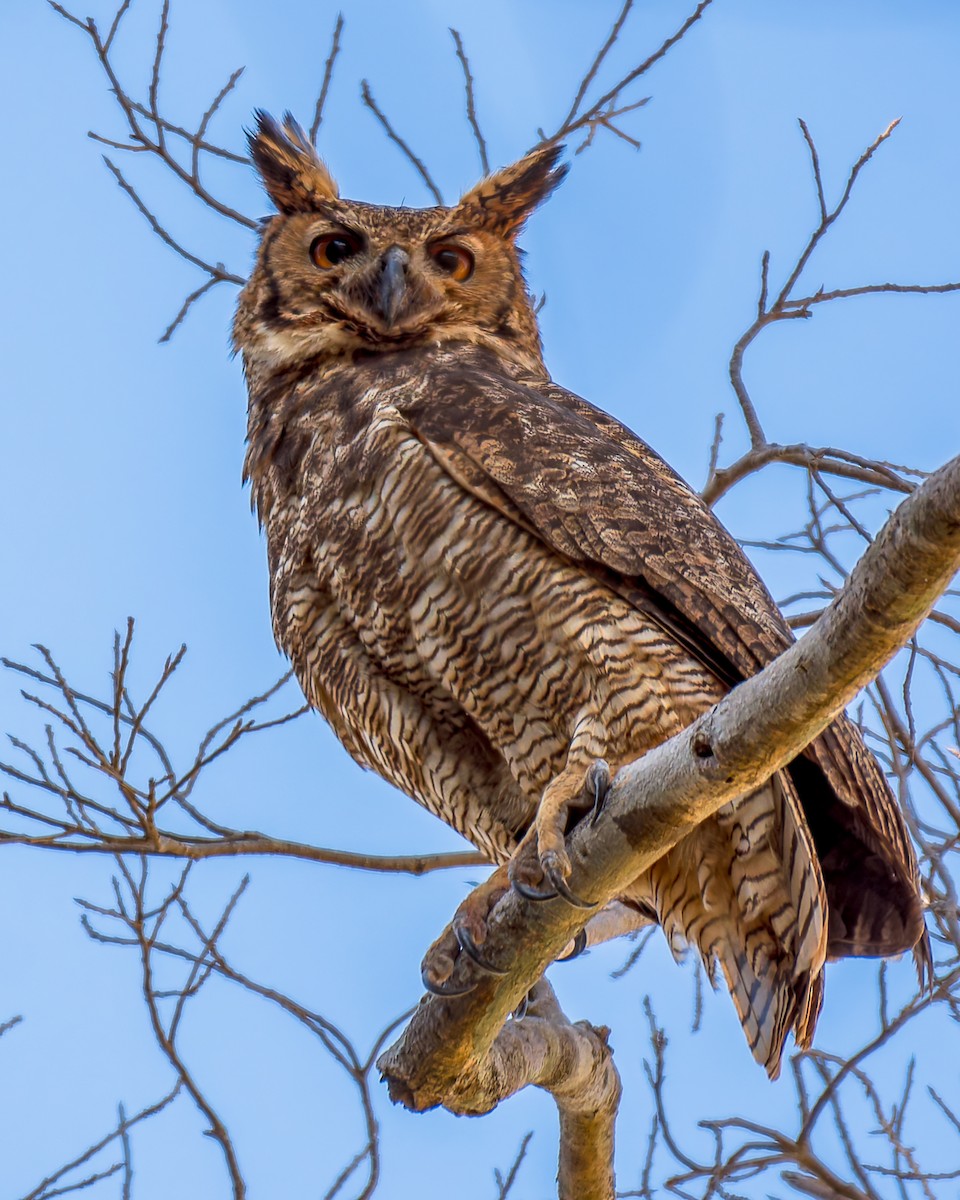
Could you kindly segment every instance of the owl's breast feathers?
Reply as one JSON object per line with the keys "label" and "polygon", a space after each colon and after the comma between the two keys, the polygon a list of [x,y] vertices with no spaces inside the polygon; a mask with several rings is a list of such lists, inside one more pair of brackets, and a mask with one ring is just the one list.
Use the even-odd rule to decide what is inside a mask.
{"label": "owl's breast feathers", "polygon": [[[312,511],[313,536],[322,539],[324,522],[355,489],[405,468],[384,460],[375,430],[386,411],[423,445],[448,480],[511,528],[531,534],[566,562],[610,588],[668,636],[727,689],[771,663],[794,640],[780,612],[741,550],[704,504],[643,441],[605,413],[546,379],[528,376],[485,350],[462,345],[387,354],[327,370],[310,361],[252,387],[246,475],[267,533],[274,587],[291,560],[304,505]],[[830,954],[892,954],[916,945],[919,959],[927,958],[915,859],[900,811],[858,729],[842,715],[789,768],[815,841],[830,902]]]}

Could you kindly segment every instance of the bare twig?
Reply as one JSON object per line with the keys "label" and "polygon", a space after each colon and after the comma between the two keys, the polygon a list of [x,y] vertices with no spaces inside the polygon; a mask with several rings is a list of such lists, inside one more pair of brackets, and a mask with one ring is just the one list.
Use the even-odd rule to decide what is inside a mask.
{"label": "bare twig", "polygon": [[[107,1178],[125,1169],[127,1138],[131,1129],[161,1112],[174,1101],[182,1088],[179,1081],[175,1087],[160,1100],[128,1118],[124,1114],[121,1106],[117,1127],[45,1178],[34,1188],[24,1196],[21,1200],[52,1200],[52,1197],[83,1189],[100,1179]],[[117,1140],[121,1142],[123,1160],[73,1183],[65,1182],[65,1177],[91,1162],[98,1154]]]}
{"label": "bare twig", "polygon": [[438,205],[443,205],[444,201],[440,191],[422,160],[415,154],[408,144],[396,131],[374,98],[368,80],[361,80],[361,95],[363,103],[375,116],[389,139],[398,146],[408,161],[415,169]]}
{"label": "bare twig", "polygon": [[618,39],[627,18],[633,6],[633,0],[625,0],[620,12],[612,27],[610,32],[581,81],[576,94],[568,112],[561,123],[561,129],[565,129],[576,117],[586,93],[610,50]]}
{"label": "bare twig", "polygon": [[335,65],[340,49],[340,39],[344,26],[344,21],[342,13],[338,13],[331,41],[331,48],[324,66],[324,73],[309,132],[311,141],[316,144],[319,130],[323,120],[325,105]]}
{"label": "bare twig", "polygon": [[[155,984],[152,958],[154,941],[171,905],[176,902],[182,883],[172,890],[152,921],[145,902],[147,876],[145,863],[137,880],[120,859],[118,865],[128,887],[134,907],[128,925],[136,937],[141,959],[141,987],[156,1041],[176,1073],[178,1082],[190,1096],[208,1123],[207,1134],[221,1146],[234,1200],[245,1200],[246,1188],[233,1142],[225,1125],[201,1089],[179,1050],[176,1038],[179,1015],[196,976],[193,970],[179,998],[173,1021],[165,1025],[160,1009],[160,995]],[[232,899],[218,925],[220,930],[226,924],[233,906]]]}
{"label": "bare twig", "polygon": [[23,1021],[22,1015],[16,1015],[0,1024],[0,1038],[18,1025]]}
{"label": "bare twig", "polygon": [[633,3],[624,4],[607,39],[582,80],[570,110],[556,131],[542,140],[550,143],[562,141],[581,129],[587,129],[588,135],[600,124],[612,129],[612,119],[644,104],[646,100],[637,101],[627,106],[620,106],[620,98],[625,89],[648,72],[700,19],[713,0],[701,0],[694,11],[660,47],[624,76],[589,107],[580,112],[585,95],[610,49],[618,38]]}
{"label": "bare twig", "polygon": [[466,113],[478,150],[483,174],[487,175],[490,171],[486,142],[481,131],[476,111],[474,88],[474,81],[467,56],[464,49],[461,36],[457,30],[451,27],[450,31],[455,44],[457,56],[464,73]]}
{"label": "bare twig", "polygon": [[797,298],[793,293],[801,275],[825,234],[844,212],[861,171],[900,122],[894,120],[862,153],[849,172],[840,197],[832,210],[827,207],[819,157],[807,124],[801,120],[800,127],[810,155],[817,197],[819,220],[773,301],[769,301],[769,251],[762,255],[760,296],[756,318],[734,345],[728,371],[750,439],[750,450],[729,466],[721,469],[713,450],[703,497],[711,505],[743,479],[773,462],[788,463],[901,491],[908,491],[913,484],[902,475],[918,473],[910,470],[898,472],[886,465],[842,451],[797,444],[785,446],[769,441],[743,378],[743,361],[746,350],[766,327],[779,321],[810,318],[814,307],[832,300],[885,293],[906,294],[940,294],[960,291],[960,282],[939,284],[873,284],[827,290],[820,288],[813,294]]}
{"label": "bare twig", "polygon": [[533,1136],[533,1131],[528,1131],[524,1136],[508,1172],[505,1177],[497,1168],[494,1174],[498,1192],[496,1200],[506,1200],[515,1182]]}
{"label": "bare twig", "polygon": [[[28,827],[0,829],[0,845],[19,845],[78,853],[181,858],[191,862],[210,857],[275,855],[372,871],[420,875],[444,868],[481,865],[487,860],[477,851],[416,855],[376,855],[309,845],[255,831],[233,829],[211,821],[187,799],[206,768],[246,736],[281,725],[307,711],[303,707],[270,720],[258,720],[253,716],[285,686],[291,672],[214,725],[201,739],[188,770],[177,771],[160,738],[145,727],[145,718],[184,660],[185,646],[166,660],[157,683],[142,706],[132,706],[126,684],[134,626],[129,621],[124,638],[115,642],[115,665],[109,699],[103,701],[71,686],[48,649],[41,649],[47,672],[7,659],[0,660],[7,668],[56,690],[65,702],[66,712],[26,691],[23,695],[43,711],[51,714],[86,750],[85,766],[100,780],[119,790],[120,802],[111,804],[81,790],[66,770],[51,725],[47,733],[47,758],[17,737],[10,740],[29,760],[30,770],[0,762],[0,772],[37,790],[62,807],[61,811],[26,806],[5,793],[0,798],[0,809]],[[161,773],[143,782],[130,777],[135,748],[143,741],[158,761]],[[201,826],[203,832],[158,825],[158,815],[168,801]],[[95,731],[94,719],[103,719],[109,728],[109,749]],[[79,757],[77,747],[68,746],[67,752]]]}
{"label": "bare twig", "polygon": [[244,281],[241,276],[226,271],[221,264],[215,265],[209,263],[188,251],[167,232],[156,217],[148,208],[117,166],[105,155],[103,160],[121,188],[130,198],[150,225],[152,230],[157,237],[187,261],[205,271],[214,282],[229,282],[240,286]]}
{"label": "bare twig", "polygon": [[[118,30],[130,7],[130,0],[124,0],[116,11],[106,36],[102,36],[94,18],[83,20],[51,0],[51,7],[62,17],[84,32],[108,81],[127,128],[127,141],[90,131],[90,136],[100,143],[128,153],[145,153],[158,158],[166,170],[181,182],[209,209],[248,229],[257,229],[257,222],[211,192],[202,180],[202,157],[209,154],[235,164],[246,165],[248,159],[208,140],[208,127],[242,74],[242,67],[233,72],[204,111],[194,132],[168,120],[160,109],[160,88],[169,31],[170,2],[163,0],[147,86],[146,102],[135,99],[122,83],[111,56]],[[218,283],[243,284],[242,276],[227,269],[222,262],[208,261],[190,252],[170,234],[137,189],[108,158],[103,159],[118,182],[150,224],[153,232],[182,258],[208,275],[207,283],[193,290],[159,340],[168,341],[195,301]],[[183,163],[178,155],[185,151],[188,159]]]}
{"label": "bare twig", "polygon": [[[84,928],[96,942],[136,949],[141,958],[145,982],[145,997],[156,1042],[181,1076],[182,1084],[210,1121],[210,1110],[177,1047],[177,1036],[187,1003],[199,995],[208,979],[214,974],[275,1005],[320,1041],[323,1047],[346,1073],[357,1092],[363,1117],[366,1142],[339,1172],[324,1197],[334,1200],[351,1180],[358,1188],[355,1200],[367,1200],[376,1188],[380,1172],[379,1125],[374,1111],[370,1077],[376,1058],[385,1043],[411,1014],[407,1011],[389,1022],[363,1057],[340,1029],[321,1014],[311,1011],[280,991],[256,981],[230,965],[218,944],[247,881],[243,880],[228,901],[214,925],[208,932],[193,913],[186,899],[187,871],[154,909],[146,904],[148,874],[144,863],[137,875],[120,863],[121,876],[114,880],[115,904],[114,908],[82,901]],[[160,991],[155,984],[157,956],[184,964],[187,973],[178,987]],[[178,911],[197,944],[190,948],[160,937],[161,929],[170,925],[173,914]],[[230,1157],[230,1138],[215,1118],[211,1122],[211,1133],[225,1150],[235,1195],[242,1183],[233,1172],[237,1160]],[[163,1001],[173,1001],[173,1014],[165,1019],[160,1009]],[[120,923],[119,933],[103,927],[103,921]],[[364,1180],[355,1179],[362,1167]]]}

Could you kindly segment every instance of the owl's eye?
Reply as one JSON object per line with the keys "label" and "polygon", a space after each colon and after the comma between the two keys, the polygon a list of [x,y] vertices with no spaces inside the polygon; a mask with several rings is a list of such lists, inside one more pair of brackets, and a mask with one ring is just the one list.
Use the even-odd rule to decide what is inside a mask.
{"label": "owl's eye", "polygon": [[448,243],[441,243],[430,247],[429,252],[434,262],[440,270],[449,275],[457,282],[464,282],[472,275],[474,267],[474,256],[464,247]]}
{"label": "owl's eye", "polygon": [[354,235],[343,233],[322,235],[313,241],[310,248],[310,257],[316,266],[322,268],[329,268],[335,266],[356,254],[361,247],[360,239]]}

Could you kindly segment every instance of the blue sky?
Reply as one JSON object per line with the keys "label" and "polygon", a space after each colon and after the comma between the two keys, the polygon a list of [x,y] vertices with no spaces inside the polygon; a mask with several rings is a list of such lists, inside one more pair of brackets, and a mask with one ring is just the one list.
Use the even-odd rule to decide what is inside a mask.
{"label": "blue sky", "polygon": [[[203,299],[169,346],[156,340],[200,277],[157,240],[106,171],[86,130],[122,134],[106,83],[81,35],[38,0],[5,0],[0,17],[0,78],[4,96],[6,273],[0,461],[7,511],[0,535],[0,653],[23,660],[35,641],[50,645],[77,686],[105,688],[114,629],[137,616],[134,685],[145,695],[167,654],[185,641],[191,652],[155,719],[174,751],[184,756],[212,722],[283,671],[270,631],[264,549],[240,482],[246,404],[240,369],[227,350],[234,295],[224,286]],[[958,118],[960,13],[952,2],[716,0],[698,27],[650,75],[638,93],[653,99],[627,120],[642,150],[602,135],[524,234],[531,288],[548,296],[541,323],[553,377],[627,421],[697,487],[704,481],[715,413],[726,411],[728,459],[747,446],[725,373],[730,348],[754,316],[762,250],[771,250],[773,280],[788,270],[816,220],[816,196],[797,118],[804,117],[818,145],[829,199],[862,149],[896,116],[904,122],[869,166],[842,222],[830,232],[805,277],[811,288],[883,281],[941,282],[960,277]],[[384,203],[429,204],[423,186],[357,99],[363,76],[452,200],[481,173],[463,115],[461,81],[446,26],[460,28],[477,78],[477,104],[494,162],[510,162],[559,121],[617,10],[612,4],[343,0],[346,30],[319,144],[345,195]],[[163,1094],[171,1074],[151,1041],[132,955],[87,940],[73,898],[109,901],[111,862],[5,848],[0,873],[0,1021],[21,1012],[25,1022],[0,1042],[0,1200],[19,1195],[110,1127],[118,1099],[131,1111]],[[876,297],[824,306],[813,319],[768,330],[748,354],[746,376],[771,438],[830,444],[930,469],[959,450],[957,298]],[[387,879],[293,862],[202,863],[193,884],[198,910],[209,918],[250,868],[253,880],[229,931],[227,948],[247,973],[285,988],[342,1025],[361,1047],[419,995],[418,961],[477,873]],[[361,1142],[356,1104],[320,1050],[264,1006],[215,984],[186,1020],[183,1045],[235,1136],[253,1196],[320,1194]],[[750,1060],[726,996],[708,997],[702,1033],[689,1034],[693,972],[676,969],[658,942],[624,982],[607,978],[629,947],[610,947],[552,973],[571,1015],[609,1024],[627,1088],[620,1128],[621,1187],[636,1186],[650,1113],[642,1078],[644,993],[671,1024],[671,1083],[681,1107],[696,1087],[698,1117],[740,1105],[768,1116],[790,1110],[789,1085],[769,1085]],[[461,848],[456,836],[350,761],[318,718],[308,718],[240,749],[213,767],[195,798],[225,821],[324,844],[387,853]],[[193,123],[234,66],[248,69],[212,132],[236,150],[255,106],[310,117],[337,8],[323,2],[227,0],[174,0],[163,94],[171,119]],[[394,1111],[380,1094],[386,1197],[424,1196],[423,1173],[459,1172],[463,1200],[493,1197],[492,1167],[507,1165],[527,1128],[537,1130],[516,1196],[536,1200],[550,1192],[556,1140],[548,1099],[531,1092],[480,1122]],[[137,1199],[228,1195],[219,1154],[187,1100],[136,1135]],[[129,173],[176,237],[242,275],[252,255],[250,236],[206,212],[152,163],[129,156]],[[719,512],[739,537],[763,538],[796,527],[802,514],[803,482],[786,467],[724,500]],[[838,1048],[873,1018],[873,966],[831,967],[818,1044]],[[651,0],[634,12],[603,79],[650,53],[689,9],[677,0]],[[116,48],[130,87],[144,91],[159,5],[137,0]],[[208,176],[239,208],[258,216],[267,206],[250,173],[229,167]],[[1,728],[35,738],[39,729],[8,672],[0,681]],[[800,569],[769,557],[758,561],[776,595],[793,589]],[[909,991],[910,967],[901,964],[893,987]]]}

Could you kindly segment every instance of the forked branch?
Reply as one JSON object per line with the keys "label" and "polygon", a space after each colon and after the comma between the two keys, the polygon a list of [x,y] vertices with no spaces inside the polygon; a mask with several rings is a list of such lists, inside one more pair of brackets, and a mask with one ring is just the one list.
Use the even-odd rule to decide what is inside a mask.
{"label": "forked branch", "polygon": [[19,764],[0,761],[0,772],[40,796],[31,806],[4,792],[0,798],[0,814],[7,814],[6,826],[0,828],[0,845],[20,845],[78,853],[181,858],[190,861],[225,856],[274,855],[380,872],[422,874],[449,867],[483,864],[486,860],[476,851],[413,855],[375,855],[296,842],[257,831],[235,829],[210,819],[193,801],[193,791],[209,766],[252,735],[277,728],[306,714],[305,704],[277,713],[267,710],[289,681],[291,672],[209,728],[186,763],[176,766],[164,742],[147,724],[152,710],[181,667],[186,647],[169,657],[145,702],[134,702],[128,681],[135,630],[131,619],[123,637],[116,635],[111,690],[101,699],[72,686],[49,650],[39,646],[43,669],[1,658],[2,665],[45,690],[39,694],[24,689],[22,696],[47,719],[45,744],[39,748],[11,735],[12,744],[22,757]]}
{"label": "forked branch", "polygon": [[641,78],[677,44],[702,17],[713,0],[702,0],[676,30],[653,52],[611,86],[594,102],[587,104],[586,97],[608,54],[619,38],[633,5],[633,0],[625,0],[611,31],[582,79],[570,108],[556,131],[548,135],[541,132],[542,143],[554,143],[562,141],[581,131],[586,131],[586,136],[577,153],[591,143],[598,128],[606,128],[637,148],[640,142],[621,131],[615,123],[618,118],[646,104],[649,97],[625,103],[622,95],[634,83]]}
{"label": "forked branch", "polygon": [[[359,1150],[349,1158],[324,1195],[324,1200],[346,1197],[348,1184],[356,1200],[370,1200],[380,1175],[379,1125],[374,1111],[372,1070],[378,1053],[410,1012],[390,1021],[363,1054],[335,1023],[274,987],[261,983],[236,968],[226,957],[220,943],[249,880],[245,878],[231,895],[212,927],[203,926],[187,899],[189,866],[172,887],[166,887],[159,903],[148,899],[149,865],[144,859],[136,870],[119,862],[119,874],[113,880],[113,905],[103,905],[81,900],[83,926],[94,942],[131,949],[140,958],[143,994],[155,1040],[178,1078],[177,1090],[189,1096],[208,1123],[207,1134],[220,1144],[234,1200],[242,1200],[247,1191],[231,1136],[212,1107],[184,1054],[179,1036],[188,1008],[195,1007],[209,980],[215,976],[254,997],[269,1003],[292,1021],[342,1069],[360,1105],[362,1142]],[[174,986],[159,987],[157,980],[175,978]]]}
{"label": "forked branch", "polygon": [[[170,0],[162,0],[158,27],[143,98],[139,98],[121,78],[114,57],[115,43],[131,5],[131,0],[122,0],[105,35],[93,17],[80,17],[55,0],[47,0],[55,12],[86,35],[118,106],[125,128],[125,136],[110,136],[91,130],[89,136],[102,145],[127,154],[145,154],[160,160],[162,167],[199,200],[204,207],[249,231],[258,229],[256,217],[244,212],[208,185],[204,170],[207,157],[246,168],[250,165],[247,157],[211,140],[208,129],[243,75],[243,66],[234,70],[216,93],[192,129],[171,121],[162,110],[161,83],[166,63],[170,22]],[[207,278],[189,293],[159,340],[168,341],[197,301],[220,284],[242,285],[244,277],[214,258],[189,250],[182,240],[173,235],[125,172],[107,157],[104,161],[121,188],[148,222],[154,234]],[[338,15],[311,123],[311,135],[315,138],[320,127],[340,47],[344,19]]]}
{"label": "forked branch", "polygon": [[802,443],[782,444],[769,440],[743,378],[743,361],[746,350],[764,329],[780,321],[811,318],[817,305],[840,299],[877,294],[942,294],[960,291],[960,281],[934,284],[880,283],[819,290],[805,295],[795,295],[801,276],[824,236],[845,210],[862,170],[899,124],[899,119],[890,123],[862,153],[849,171],[839,199],[832,209],[828,208],[818,152],[805,121],[799,122],[810,156],[817,198],[819,219],[774,299],[770,300],[770,251],[762,254],[759,298],[756,318],[735,344],[729,364],[729,375],[750,440],[750,449],[728,467],[718,467],[722,428],[718,420],[710,456],[708,475],[702,494],[707,504],[714,504],[737,483],[774,462],[791,464],[908,494],[923,472],[874,461],[831,447],[813,447]]}

